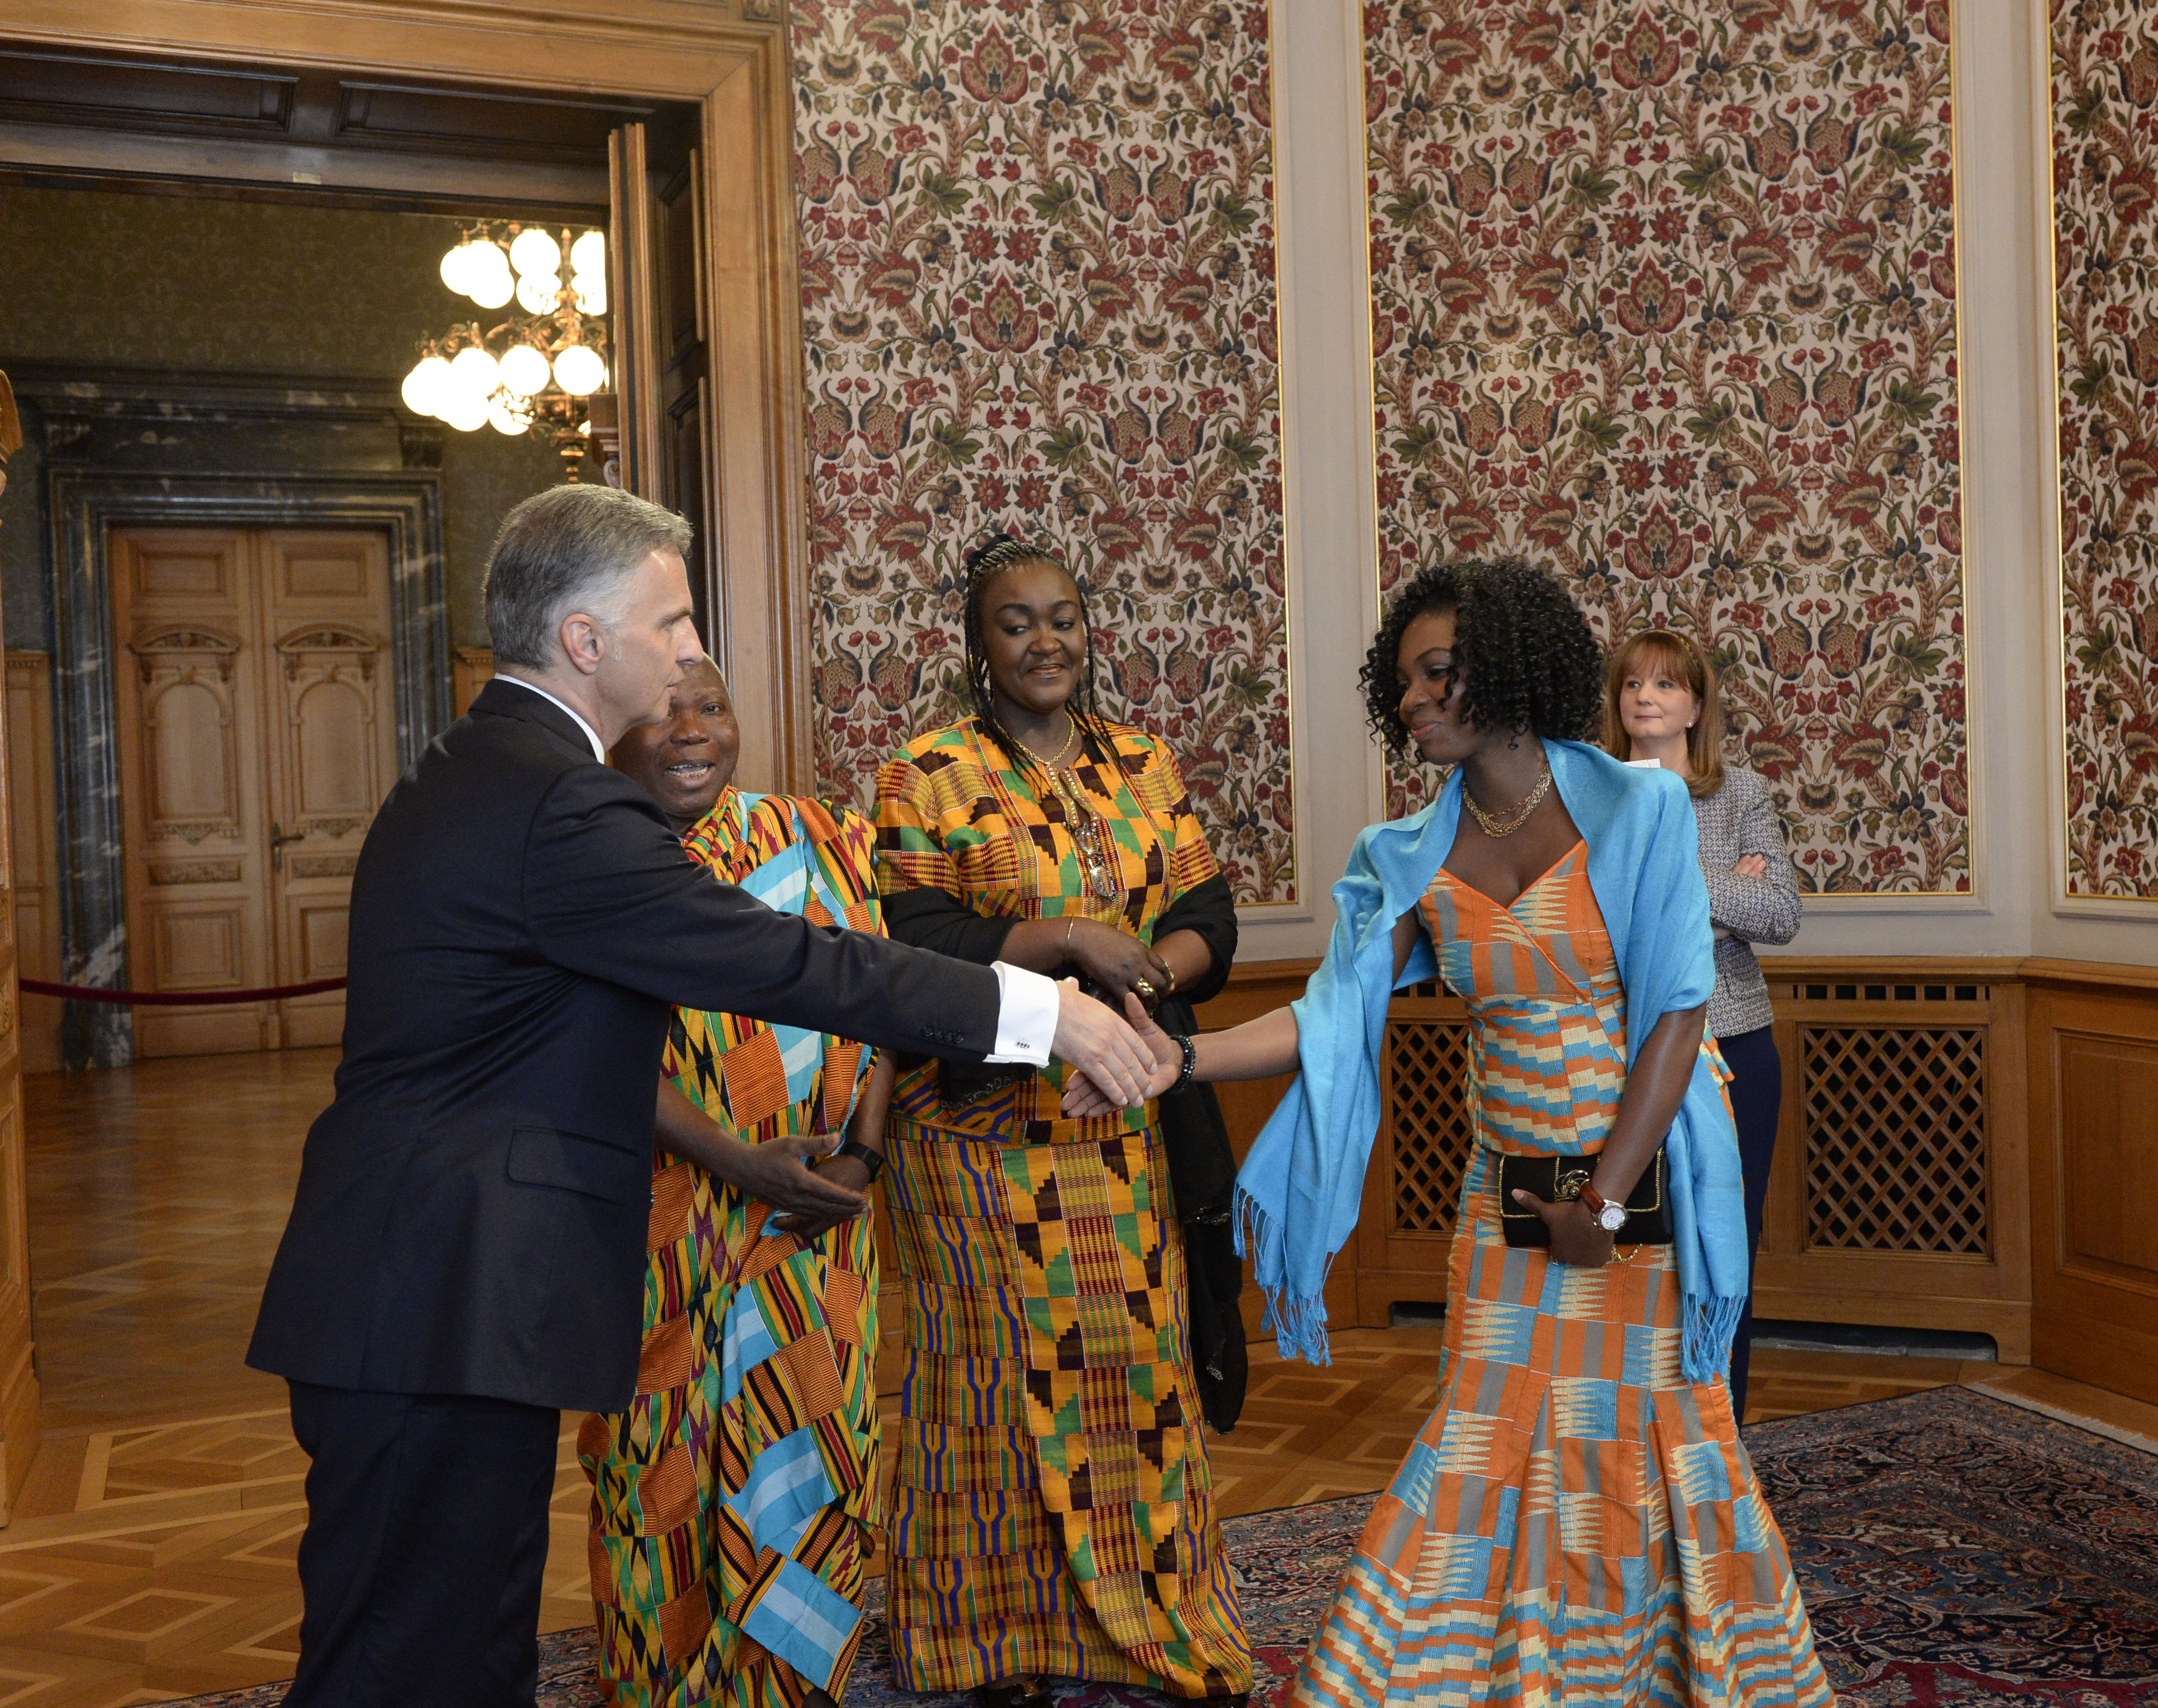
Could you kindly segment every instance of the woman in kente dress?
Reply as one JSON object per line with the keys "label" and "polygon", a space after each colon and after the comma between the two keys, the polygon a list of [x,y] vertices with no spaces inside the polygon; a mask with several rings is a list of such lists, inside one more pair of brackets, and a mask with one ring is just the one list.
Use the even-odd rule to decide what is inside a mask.
{"label": "woman in kente dress", "polygon": [[[1379,1114],[1381,1050],[1388,998],[1399,985],[1442,976],[1472,1016],[1468,1097],[1475,1134],[1456,1226],[1437,1406],[1375,1510],[1297,1680],[1298,1703],[1355,1708],[1397,1702],[1825,1707],[1833,1701],[1790,1567],[1733,1422],[1724,1375],[1748,1271],[1739,1162],[1722,1066],[1702,1028],[1715,972],[1708,906],[1686,785],[1672,772],[1632,769],[1579,741],[1597,715],[1602,663],[1586,622],[1549,576],[1515,563],[1431,567],[1397,597],[1363,670],[1371,722],[1395,756],[1456,767],[1433,806],[1362,833],[1340,885],[1330,951],[1298,1006],[1189,1043],[1155,1034],[1156,1084],[1302,1071],[1239,1175],[1239,1219],[1286,1352],[1324,1360],[1323,1277],[1353,1226]],[[1629,1242],[1626,1202],[1663,1148],[1670,1243]],[[1588,1177],[1575,1198],[1500,1200],[1501,1159],[1557,1158],[1545,1176]],[[1547,1245],[1507,1242],[1501,1215],[1541,1220]]]}
{"label": "woman in kente dress", "polygon": [[[901,1067],[889,1125],[887,1200],[906,1312],[899,1458],[889,1537],[888,1602],[896,1682],[910,1690],[972,1690],[998,1708],[1044,1701],[1050,1676],[1149,1686],[1189,1699],[1241,1696],[1251,1689],[1251,1657],[1220,1535],[1191,1366],[1185,1249],[1171,1200],[1154,1104],[1076,1121],[1060,1114],[1066,1069],[973,1070],[931,1061]],[[1076,581],[1044,550],[1003,537],[969,556],[966,637],[973,715],[916,738],[881,769],[877,788],[879,874],[891,936],[962,957],[1076,975],[1149,1006],[1169,993],[1204,998],[1225,976],[1236,942],[1233,907],[1164,746],[1094,710],[1087,614]]]}
{"label": "woman in kente dress", "polygon": [[[678,1010],[663,1058],[638,1396],[624,1412],[588,1416],[578,1437],[580,1458],[594,1486],[589,1556],[599,1631],[597,1666],[606,1700],[623,1708],[828,1708],[839,1698],[860,1633],[864,1570],[880,1514],[879,1422],[874,1375],[877,1262],[864,1193],[880,1163],[891,1070],[861,1045],[730,1014]],[[668,721],[630,733],[611,758],[657,798],[694,857],[772,906],[825,923],[880,931],[872,829],[863,818],[808,800],[748,794],[732,787],[739,735],[720,673],[708,664],[674,689]]]}

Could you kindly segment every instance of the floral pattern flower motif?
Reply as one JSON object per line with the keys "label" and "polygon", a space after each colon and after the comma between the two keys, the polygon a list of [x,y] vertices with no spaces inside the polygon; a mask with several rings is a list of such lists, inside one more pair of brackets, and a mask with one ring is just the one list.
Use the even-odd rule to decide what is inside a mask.
{"label": "floral pattern flower motif", "polygon": [[[1970,889],[1947,0],[1370,0],[1363,14],[1381,591],[1434,556],[1520,553],[1562,574],[1607,641],[1655,623],[1691,632],[1720,661],[1734,753],[1766,777],[1784,813],[1802,885],[1816,893],[1967,891]],[[1402,812],[1428,795],[1428,776],[1393,776],[1389,805]]]}
{"label": "floral pattern flower motif", "polygon": [[2127,0],[2054,0],[2051,18],[2057,391],[2060,477],[2067,894],[2158,900],[2158,453],[2151,437],[2158,406],[2158,20]]}
{"label": "floral pattern flower motif", "polygon": [[1283,570],[1269,54],[1262,0],[796,0],[791,9],[809,422],[813,697],[819,790],[866,802],[878,765],[911,735],[956,716],[961,708],[963,553],[993,526],[1045,539],[1087,587],[1104,710],[1167,740],[1240,903],[1296,900]]}

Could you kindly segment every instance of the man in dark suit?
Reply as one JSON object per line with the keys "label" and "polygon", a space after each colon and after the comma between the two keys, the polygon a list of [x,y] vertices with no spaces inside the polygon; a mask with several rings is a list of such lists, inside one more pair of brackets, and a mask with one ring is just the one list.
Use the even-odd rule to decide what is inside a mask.
{"label": "man in dark suit", "polygon": [[[247,1361],[289,1380],[294,1432],[312,1458],[299,1566],[305,1601],[293,1708],[506,1708],[534,1700],[538,1606],[560,1409],[617,1410],[631,1397],[638,1360],[656,1088],[670,1007],[733,1011],[963,1060],[1044,1060],[1053,1051],[1138,1102],[1149,1063],[1124,1022],[1076,991],[1012,967],[979,968],[769,911],[691,862],[646,792],[601,761],[623,732],[664,715],[668,690],[700,656],[683,560],[689,529],[672,513],[612,489],[565,486],[526,501],[507,518],[490,558],[485,603],[500,673],[386,798],[368,836],[353,883],[346,1034],[334,1100],[308,1134],[293,1211],[274,1263]],[[775,1209],[859,1209],[861,1200],[787,1154],[772,1162]]]}

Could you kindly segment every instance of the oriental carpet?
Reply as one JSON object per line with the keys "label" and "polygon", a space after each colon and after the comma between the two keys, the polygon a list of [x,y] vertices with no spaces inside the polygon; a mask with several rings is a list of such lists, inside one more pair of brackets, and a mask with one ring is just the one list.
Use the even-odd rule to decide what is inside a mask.
{"label": "oriental carpet", "polygon": [[[1762,1484],[1789,1543],[1822,1658],[1840,1700],[1852,1708],[2158,1708],[2158,1457],[1963,1388],[1954,1386],[1749,1427],[1743,1434]],[[1324,1615],[1375,1496],[1360,1496],[1226,1520],[1222,1527],[1256,1655],[1254,1708],[1284,1708],[1302,1649]],[[871,1587],[870,1623],[846,1695],[849,1708],[966,1708],[966,1696],[911,1695],[892,1689],[880,1584]],[[541,1708],[592,1708],[592,1632],[588,1628],[542,1638]],[[1136,1688],[1070,1685],[1059,1693],[1058,1708],[1165,1708],[1169,1700]],[[189,1699],[193,1708],[271,1708],[286,1687],[271,1685]]]}

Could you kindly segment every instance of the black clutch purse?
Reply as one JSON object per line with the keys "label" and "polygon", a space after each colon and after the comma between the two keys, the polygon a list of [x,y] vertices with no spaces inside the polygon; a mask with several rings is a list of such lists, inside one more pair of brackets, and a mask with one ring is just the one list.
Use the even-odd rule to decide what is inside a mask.
{"label": "black clutch purse", "polygon": [[[1502,1230],[1507,1246],[1546,1248],[1551,1244],[1549,1227],[1534,1210],[1519,1204],[1512,1195],[1519,1189],[1546,1203],[1578,1200],[1581,1187],[1591,1181],[1596,1159],[1593,1156],[1536,1157],[1506,1154],[1500,1156],[1500,1185]],[[1660,1145],[1624,1202],[1629,1219],[1613,1238],[1618,1246],[1667,1245],[1673,1241],[1665,1149]]]}

